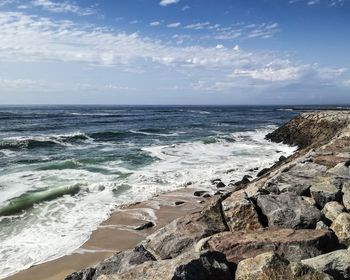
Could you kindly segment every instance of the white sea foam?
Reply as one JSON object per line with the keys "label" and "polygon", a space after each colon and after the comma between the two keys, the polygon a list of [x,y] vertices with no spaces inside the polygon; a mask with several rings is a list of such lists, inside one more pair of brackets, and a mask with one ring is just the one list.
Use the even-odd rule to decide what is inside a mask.
{"label": "white sea foam", "polygon": [[[148,165],[133,171],[121,166],[119,161],[107,163],[107,168],[114,169],[125,173],[134,172],[129,177],[121,178],[116,175],[105,175],[84,170],[60,170],[20,171],[15,173],[2,175],[0,179],[5,188],[2,192],[0,205],[5,201],[30,190],[43,188],[48,185],[72,185],[77,183],[82,184],[82,190],[77,196],[71,196],[67,195],[58,199],[41,203],[37,205],[20,218],[16,217],[1,218],[0,245],[0,278],[12,274],[29,266],[60,257],[73,251],[86,241],[93,230],[97,228],[100,223],[107,218],[111,210],[116,205],[147,199],[157,193],[176,189],[189,181],[211,190],[210,179],[220,178],[227,183],[231,180],[238,180],[252,168],[262,168],[274,163],[282,155],[287,156],[294,152],[295,148],[270,142],[264,139],[267,132],[272,131],[272,126],[267,129],[216,136],[216,142],[205,144],[201,141],[146,147],[142,149],[158,160]],[[129,184],[131,188],[119,191],[116,196],[112,191],[122,184]],[[228,174],[226,170],[234,170]]]}

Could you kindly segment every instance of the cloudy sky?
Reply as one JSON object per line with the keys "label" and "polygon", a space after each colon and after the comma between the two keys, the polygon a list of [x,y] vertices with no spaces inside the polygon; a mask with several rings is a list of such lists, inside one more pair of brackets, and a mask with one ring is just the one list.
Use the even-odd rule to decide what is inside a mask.
{"label": "cloudy sky", "polygon": [[0,104],[326,104],[350,104],[350,0],[126,0],[65,0],[0,0]]}

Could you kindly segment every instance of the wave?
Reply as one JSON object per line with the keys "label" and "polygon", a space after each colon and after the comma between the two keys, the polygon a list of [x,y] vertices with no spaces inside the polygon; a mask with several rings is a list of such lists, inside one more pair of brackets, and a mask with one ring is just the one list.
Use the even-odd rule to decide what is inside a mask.
{"label": "wave", "polygon": [[56,146],[63,146],[67,144],[76,142],[81,141],[87,140],[90,138],[88,136],[82,133],[75,133],[71,134],[63,135],[43,136],[25,137],[8,138],[0,140],[0,150],[5,150],[3,149],[12,150],[29,149],[42,148],[46,148]]}
{"label": "wave", "polygon": [[0,216],[7,216],[17,214],[24,210],[31,208],[33,205],[41,202],[53,200],[65,195],[73,195],[77,194],[80,190],[80,186],[78,185],[67,187],[58,187],[56,188],[37,191],[30,191],[16,198],[11,199],[8,204],[0,208]]}

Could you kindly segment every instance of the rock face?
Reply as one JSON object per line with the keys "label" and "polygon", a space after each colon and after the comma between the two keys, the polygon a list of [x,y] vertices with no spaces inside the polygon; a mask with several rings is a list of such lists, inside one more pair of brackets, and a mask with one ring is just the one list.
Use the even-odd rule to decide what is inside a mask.
{"label": "rock face", "polygon": [[262,253],[273,251],[291,261],[298,261],[325,253],[335,249],[338,245],[337,239],[332,231],[322,230],[304,230],[282,229],[264,229],[251,232],[226,232],[217,234],[204,241],[200,245],[202,250],[208,249],[224,253],[229,261],[237,264],[244,259],[254,257]]}
{"label": "rock face", "polygon": [[207,207],[200,212],[182,217],[175,220],[148,237],[143,243],[146,249],[152,253],[157,259],[166,259],[173,258],[190,249],[193,244],[203,238],[213,235],[213,234],[228,230],[228,228],[222,216],[221,205],[221,199],[214,197]]}
{"label": "rock face", "polygon": [[350,213],[340,213],[334,221],[331,226],[331,229],[334,231],[338,238],[340,242],[348,246],[350,246]]}
{"label": "rock face", "polygon": [[334,279],[341,280],[350,279],[350,250],[340,250],[309,259],[302,260],[302,263],[314,268],[314,269],[322,271],[334,277]]}
{"label": "rock face", "polygon": [[95,280],[98,276],[102,275],[106,275],[120,273],[124,272],[130,269],[135,266],[143,263],[149,261],[153,261],[156,259],[142,246],[138,246],[131,250],[127,250],[116,254],[100,263],[96,267],[92,268],[85,269],[79,272],[74,273],[69,276],[67,276],[65,280]]}
{"label": "rock face", "polygon": [[292,263],[275,253],[269,252],[257,256],[254,258],[252,258],[241,261],[238,265],[236,273],[236,280],[291,280],[295,279],[306,280],[329,280],[334,279],[328,275],[321,271],[318,271],[312,268],[302,264],[298,263]]}
{"label": "rock face", "polygon": [[102,280],[138,280],[136,279],[145,280],[164,279],[183,280],[209,280],[213,279],[222,280],[233,280],[232,274],[229,268],[229,265],[224,255],[218,252],[208,252],[210,251],[201,253],[188,252],[174,259],[155,262],[148,262],[141,265],[137,266],[126,272],[118,275],[102,276],[97,279]]}
{"label": "rock face", "polygon": [[224,214],[225,219],[231,231],[248,230],[254,230],[263,227],[260,223],[258,215],[255,209],[254,205],[248,198],[245,192],[242,190],[233,193],[227,198],[222,202],[222,206]]}
{"label": "rock face", "polygon": [[311,205],[301,197],[294,194],[288,193],[283,193],[279,195],[262,195],[258,196],[257,200],[257,204],[260,208],[262,213],[267,217],[269,227],[291,228],[295,229],[308,228],[315,228],[317,222],[322,218],[322,213],[315,207]]}
{"label": "rock face", "polygon": [[327,219],[334,221],[340,213],[341,214],[345,210],[344,206],[339,203],[335,201],[331,201],[333,202],[328,202],[325,206],[322,211]]}

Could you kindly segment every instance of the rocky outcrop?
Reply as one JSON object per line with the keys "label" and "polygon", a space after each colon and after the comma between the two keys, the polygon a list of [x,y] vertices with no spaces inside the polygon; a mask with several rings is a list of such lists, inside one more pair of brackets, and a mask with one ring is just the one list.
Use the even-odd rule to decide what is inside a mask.
{"label": "rocky outcrop", "polygon": [[289,122],[266,136],[266,138],[276,142],[282,142],[286,144],[298,146],[301,148],[305,148],[311,146],[318,146],[327,143],[338,133],[349,124],[349,112],[338,112],[322,111],[324,112],[312,113],[304,113]]}
{"label": "rocky outcrop", "polygon": [[334,279],[341,280],[350,279],[350,250],[338,250],[333,252],[308,259],[303,260],[302,263],[312,267],[317,270],[322,271],[334,277]]}
{"label": "rocky outcrop", "polygon": [[223,231],[229,230],[223,218],[221,206],[221,198],[215,197],[209,202],[209,205],[200,212],[189,215],[175,220],[148,237],[143,243],[146,249],[150,251],[157,259],[166,259],[173,258],[188,250],[195,243],[201,239]]}
{"label": "rocky outcrop", "polygon": [[338,245],[337,239],[332,231],[322,230],[304,230],[282,229],[264,229],[248,232],[227,232],[216,234],[201,242],[198,246],[203,250],[212,250],[224,253],[229,261],[236,264],[244,259],[254,257],[265,252],[275,252],[291,261],[298,261],[325,253],[335,249]]}
{"label": "rocky outcrop", "polygon": [[289,193],[283,193],[279,195],[259,195],[257,199],[257,205],[261,210],[262,214],[266,216],[268,221],[268,226],[270,227],[291,228],[295,229],[310,228],[315,228],[317,222],[322,218],[322,213],[315,207],[301,197],[297,195]]}
{"label": "rocky outcrop", "polygon": [[291,263],[286,259],[277,254],[272,252],[268,252],[257,256],[253,258],[251,258],[241,261],[238,265],[235,277],[236,280],[298,280],[296,279],[305,280],[331,280],[334,278],[329,275],[321,271],[318,271],[313,268],[303,264],[299,263]]}
{"label": "rocky outcrop", "polygon": [[257,212],[254,205],[248,198],[246,193],[242,190],[233,193],[227,198],[222,202],[222,206],[224,215],[226,222],[230,229],[232,231],[249,230],[253,230],[257,229],[262,228]]}
{"label": "rocky outcrop", "polygon": [[213,279],[222,280],[233,280],[232,274],[229,268],[229,265],[224,254],[217,252],[204,252],[200,253],[196,252],[188,252],[173,259],[154,262],[148,262],[135,267],[124,273],[116,275],[99,277],[98,280],[152,280],[157,279],[196,280],[209,280]]}

